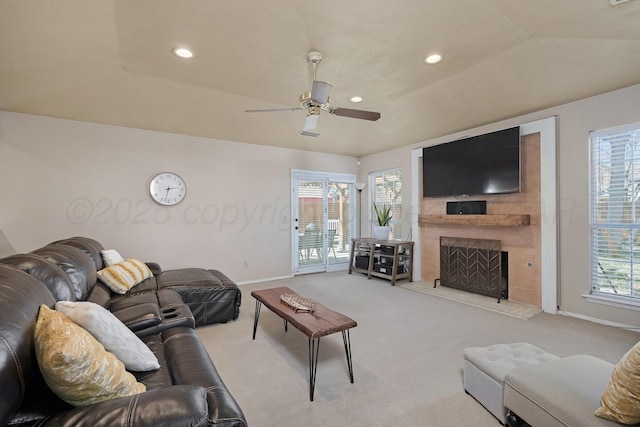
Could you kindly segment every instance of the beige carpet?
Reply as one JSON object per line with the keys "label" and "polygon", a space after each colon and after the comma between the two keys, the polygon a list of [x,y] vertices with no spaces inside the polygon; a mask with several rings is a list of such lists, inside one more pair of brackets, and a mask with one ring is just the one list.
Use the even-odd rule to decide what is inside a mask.
{"label": "beige carpet", "polygon": [[528,319],[542,312],[540,308],[531,305],[513,302],[508,300],[502,300],[498,304],[496,298],[478,294],[467,292],[461,290],[439,286],[434,288],[432,284],[425,282],[409,282],[401,281],[396,283],[397,286],[466,304],[492,311],[524,319]]}
{"label": "beige carpet", "polygon": [[[454,426],[499,427],[498,421],[462,389],[463,351],[466,347],[525,341],[560,356],[582,353],[590,354],[615,362],[640,339],[640,334],[562,316],[542,313],[525,320],[427,294],[390,286],[389,281],[378,279],[367,280],[365,275],[338,272],[300,276],[290,279],[241,286],[242,302],[240,316],[236,321],[197,329],[223,379],[243,410],[251,427],[335,426],[372,427]],[[351,330],[354,376],[355,382],[350,384],[341,333],[321,338],[314,402],[309,402],[308,341],[306,336],[292,327],[286,333],[281,319],[263,307],[255,340],[251,338],[255,304],[251,290],[285,285],[304,296],[315,300],[356,320],[359,325]]]}

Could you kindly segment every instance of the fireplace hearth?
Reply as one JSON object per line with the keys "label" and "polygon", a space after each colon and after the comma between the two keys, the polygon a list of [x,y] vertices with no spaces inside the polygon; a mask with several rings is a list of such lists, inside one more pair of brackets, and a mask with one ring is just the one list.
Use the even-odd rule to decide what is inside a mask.
{"label": "fireplace hearth", "polygon": [[497,298],[499,303],[501,299],[508,299],[508,253],[501,251],[501,240],[474,239],[440,236],[440,285],[486,295]]}

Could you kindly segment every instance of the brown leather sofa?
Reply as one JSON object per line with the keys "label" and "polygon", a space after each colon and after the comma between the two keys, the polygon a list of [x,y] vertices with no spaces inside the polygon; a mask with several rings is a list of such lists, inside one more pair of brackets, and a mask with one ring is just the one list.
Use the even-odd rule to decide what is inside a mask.
{"label": "brown leather sofa", "polygon": [[[204,346],[194,330],[196,326],[233,320],[238,316],[241,294],[235,283],[217,270],[189,269],[162,271],[158,265],[149,263],[154,275],[124,295],[116,294],[98,280],[96,272],[104,267],[101,254],[102,245],[94,239],[76,237],[51,243],[28,254],[17,254],[0,260],[0,425],[37,426],[205,426],[246,427],[247,422],[239,406],[224,384]],[[148,390],[133,396],[114,399],[82,407],[74,408],[57,397],[46,384],[39,370],[34,349],[34,328],[41,303],[53,308],[57,301],[93,301],[108,309],[140,337],[158,359],[161,368],[152,371],[132,373]]]}

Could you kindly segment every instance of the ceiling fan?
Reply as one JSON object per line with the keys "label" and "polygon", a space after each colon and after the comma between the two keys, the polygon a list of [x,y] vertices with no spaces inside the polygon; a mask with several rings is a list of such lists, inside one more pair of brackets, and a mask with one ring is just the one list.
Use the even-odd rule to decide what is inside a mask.
{"label": "ceiling fan", "polygon": [[312,131],[317,127],[318,120],[322,110],[334,115],[372,121],[378,120],[381,116],[379,112],[373,112],[332,106],[329,101],[329,95],[333,87],[331,84],[316,79],[316,69],[323,56],[320,52],[312,51],[307,54],[307,58],[313,67],[313,80],[311,91],[307,91],[301,94],[299,98],[300,106],[296,107],[271,109],[244,110],[249,113],[260,112],[295,111],[307,110],[307,114],[303,128],[299,135],[316,137],[321,134]]}

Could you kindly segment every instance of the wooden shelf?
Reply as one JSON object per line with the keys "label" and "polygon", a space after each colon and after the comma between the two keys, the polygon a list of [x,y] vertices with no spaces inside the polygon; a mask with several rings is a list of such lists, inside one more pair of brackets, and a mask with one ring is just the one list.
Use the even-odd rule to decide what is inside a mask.
{"label": "wooden shelf", "polygon": [[463,225],[486,226],[496,226],[511,227],[526,226],[530,225],[530,215],[522,214],[494,214],[490,215],[419,215],[418,221],[420,225],[432,224],[437,225]]}
{"label": "wooden shelf", "polygon": [[[383,278],[391,281],[392,286],[395,286],[396,280],[407,278],[409,282],[413,281],[413,254],[414,242],[410,241],[384,240],[379,240],[368,238],[353,238],[351,246],[350,263],[348,272],[350,275],[353,271],[367,274],[369,279],[373,277]],[[368,261],[367,269],[362,266],[356,266],[358,256],[365,257]],[[382,253],[382,246],[393,247],[393,253]],[[376,271],[376,267],[382,267],[383,265],[389,272]]]}

